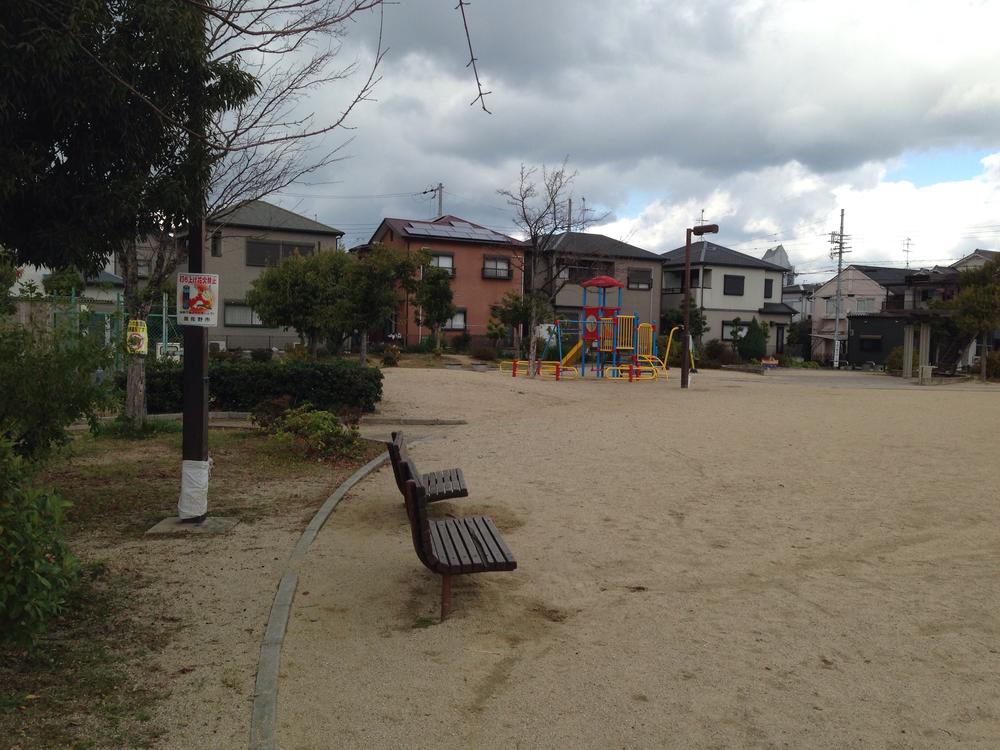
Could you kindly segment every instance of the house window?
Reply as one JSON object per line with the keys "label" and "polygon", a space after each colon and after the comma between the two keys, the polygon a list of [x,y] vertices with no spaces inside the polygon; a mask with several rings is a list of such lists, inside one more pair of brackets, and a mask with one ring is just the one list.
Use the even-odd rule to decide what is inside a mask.
{"label": "house window", "polygon": [[222,235],[221,230],[212,231],[210,245],[211,249],[210,251],[212,257],[222,257],[222,248],[221,244],[222,240]]}
{"label": "house window", "polygon": [[243,301],[230,301],[226,300],[224,307],[224,324],[228,326],[247,327],[263,327],[264,325],[257,313],[248,305]]}
{"label": "house window", "polygon": [[724,295],[735,296],[743,296],[744,292],[744,287],[745,277],[741,275],[730,275],[726,274],[724,277]]}
{"label": "house window", "polygon": [[574,264],[567,259],[559,259],[560,269],[558,278],[573,284],[579,284],[600,275],[614,276],[614,263],[595,261]]}
{"label": "house window", "polygon": [[825,300],[826,306],[826,316],[835,316],[837,311],[836,308],[836,298],[828,298]]}
{"label": "house window", "polygon": [[858,297],[856,300],[856,310],[860,313],[868,313],[877,312],[876,303],[876,299],[873,297]]}
{"label": "house window", "polygon": [[882,351],[882,335],[861,335],[859,338],[859,348],[861,352],[876,353]]}
{"label": "house window", "polygon": [[712,273],[711,269],[704,269],[703,275],[703,279],[702,288],[707,289],[711,289],[712,285]]}
{"label": "house window", "polygon": [[628,268],[627,275],[627,288],[631,290],[647,291],[652,289],[652,270],[640,268]]}
{"label": "house window", "polygon": [[749,324],[741,321],[738,325],[733,321],[722,321],[722,341],[732,341],[736,338],[741,338],[747,331]]}
{"label": "house window", "polygon": [[246,266],[251,267],[260,267],[275,266],[279,264],[281,260],[296,254],[304,256],[311,255],[316,247],[311,244],[253,240],[247,239],[246,244]]}
{"label": "house window", "polygon": [[454,256],[449,254],[436,254],[431,255],[430,266],[445,270],[451,278],[455,278]]}
{"label": "house window", "polygon": [[466,326],[466,311],[463,309],[458,309],[453,316],[446,321],[443,327],[444,330],[465,330]]}
{"label": "house window", "polygon": [[507,280],[511,278],[511,274],[509,258],[502,256],[484,256],[482,275],[484,279],[500,279]]}
{"label": "house window", "polygon": [[151,270],[151,259],[147,257],[137,257],[137,277],[141,279],[148,278]]}
{"label": "house window", "polygon": [[773,295],[773,279],[765,279],[764,286],[764,299],[772,299]]}

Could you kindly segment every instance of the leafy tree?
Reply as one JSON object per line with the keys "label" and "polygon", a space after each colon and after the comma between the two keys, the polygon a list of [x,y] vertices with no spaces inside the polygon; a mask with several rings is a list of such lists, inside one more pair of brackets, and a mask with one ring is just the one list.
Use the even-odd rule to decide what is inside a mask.
{"label": "leafy tree", "polygon": [[507,292],[498,304],[494,305],[491,309],[492,315],[501,323],[514,332],[515,339],[514,343],[515,349],[519,357],[523,355],[524,331],[533,331],[538,325],[552,321],[554,317],[554,311],[546,294],[540,289],[523,294],[516,292]]}
{"label": "leafy tree", "polygon": [[350,311],[346,301],[348,294],[346,285],[351,259],[345,253],[334,251],[302,256],[296,254],[282,260],[279,265],[266,269],[252,284],[246,298],[266,326],[294,328],[308,348],[310,356],[315,359],[320,338],[341,338],[344,332],[350,330]]}
{"label": "leafy tree", "polygon": [[506,325],[496,317],[491,316],[487,324],[487,337],[491,342],[494,349],[499,349],[499,342],[507,336],[508,329]]}
{"label": "leafy tree", "polygon": [[757,320],[755,316],[746,326],[745,331],[739,333],[741,326],[738,318],[733,323],[734,348],[744,360],[755,359],[759,360],[766,355],[767,345],[770,332],[768,323]]}
{"label": "leafy tree", "polygon": [[55,269],[50,275],[44,278],[42,283],[46,293],[50,296],[69,296],[75,292],[79,295],[84,291],[86,284],[84,277],[74,268]]}
{"label": "leafy tree", "polygon": [[397,311],[402,294],[413,291],[417,288],[416,274],[420,267],[420,257],[400,252],[377,244],[355,256],[350,256],[351,260],[347,268],[345,288],[348,305],[347,316],[352,327],[360,331],[361,336],[360,363],[366,364],[368,335],[371,329],[381,325]]}
{"label": "leafy tree", "polygon": [[986,381],[987,373],[986,336],[992,331],[1000,327],[1000,260],[991,260],[980,268],[967,271],[961,274],[959,282],[959,293],[946,305],[952,312],[952,320],[960,333],[967,337],[969,344],[977,336],[982,336],[981,378]]}
{"label": "leafy tree", "polygon": [[110,379],[102,383],[97,374],[111,366],[111,352],[102,343],[80,332],[74,319],[50,329],[43,327],[25,327],[0,322],[0,383],[4,384],[0,391],[0,439],[9,440],[18,454],[32,460],[45,457],[53,447],[68,442],[68,425],[85,416],[95,427],[98,410],[111,404]]}
{"label": "leafy tree", "polygon": [[441,330],[445,323],[456,313],[457,309],[453,302],[453,292],[451,286],[449,273],[445,270],[425,264],[423,268],[423,276],[417,287],[415,301],[419,308],[420,324],[431,328],[435,338],[435,354],[440,355],[442,349]]}
{"label": "leafy tree", "polygon": [[[690,317],[691,333],[695,340],[700,340],[708,328],[707,320],[705,316],[703,308],[699,307],[693,303],[693,298],[689,297],[692,305]],[[683,326],[684,320],[683,307],[666,311],[662,316],[661,325],[661,329],[664,334],[669,334],[670,330],[675,326]]]}

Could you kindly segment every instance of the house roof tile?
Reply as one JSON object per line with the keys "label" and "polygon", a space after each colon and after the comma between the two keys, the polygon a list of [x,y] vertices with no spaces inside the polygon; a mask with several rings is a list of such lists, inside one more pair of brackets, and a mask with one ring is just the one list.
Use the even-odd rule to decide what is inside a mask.
{"label": "house roof tile", "polygon": [[338,237],[344,235],[342,231],[262,200],[253,200],[235,208],[218,212],[209,217],[207,223],[215,225],[224,225],[329,235]]}
{"label": "house roof tile", "polygon": [[[788,270],[777,265],[708,241],[698,241],[692,244],[691,260],[693,265],[710,265],[755,268],[773,271],[784,271]],[[667,252],[660,256],[666,266],[684,266],[685,246]]]}
{"label": "house roof tile", "polygon": [[639,260],[660,261],[663,256],[601,234],[581,232],[564,232],[553,236],[551,240],[554,252],[572,255],[589,256],[604,256]]}

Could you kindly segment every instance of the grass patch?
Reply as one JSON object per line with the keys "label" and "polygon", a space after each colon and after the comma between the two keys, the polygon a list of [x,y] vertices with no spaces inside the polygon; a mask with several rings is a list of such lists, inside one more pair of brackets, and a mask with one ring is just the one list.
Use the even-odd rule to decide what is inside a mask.
{"label": "grass patch", "polygon": [[438,620],[429,616],[419,616],[414,622],[411,627],[413,629],[422,629],[430,627],[437,624]]}
{"label": "grass patch", "polygon": [[[180,482],[181,434],[172,432],[156,432],[140,440],[126,440],[114,435],[80,434],[59,457],[47,463],[34,479],[39,485],[56,489],[66,499],[73,503],[66,516],[73,532],[98,531],[134,537],[175,511]],[[296,490],[297,485],[334,484],[381,450],[366,442],[362,461],[318,462],[280,445],[263,434],[249,430],[220,430],[210,433],[210,451],[214,464],[211,478],[209,506],[213,514],[234,516],[248,523],[287,507],[309,505],[326,497]]]}
{"label": "grass patch", "polygon": [[439,369],[444,367],[449,364],[463,364],[468,362],[468,357],[461,357],[445,354],[439,357],[436,356],[432,353],[405,353],[401,355],[398,367],[407,368],[434,368]]}
{"label": "grass patch", "polygon": [[133,612],[135,591],[140,582],[120,576],[109,577],[101,565],[88,566],[68,600],[66,610],[52,624],[35,657],[9,646],[0,647],[0,733],[5,745],[30,750],[46,748],[148,747],[161,732],[150,723],[150,709],[157,696],[146,680],[138,680],[141,666],[151,653],[163,647],[168,635],[166,628],[155,623],[155,617],[139,617]]}

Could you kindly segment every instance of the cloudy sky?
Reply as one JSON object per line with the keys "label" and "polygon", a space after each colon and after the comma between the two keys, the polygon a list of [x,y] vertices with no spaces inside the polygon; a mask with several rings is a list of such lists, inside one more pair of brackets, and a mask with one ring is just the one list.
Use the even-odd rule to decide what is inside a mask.
{"label": "cloudy sky", "polygon": [[[350,244],[366,241],[383,215],[426,220],[437,212],[433,196],[421,192],[442,181],[445,212],[512,233],[511,214],[496,189],[514,186],[521,163],[558,165],[565,157],[578,173],[573,188],[574,204],[608,216],[592,229],[658,253],[684,244],[684,228],[704,217],[722,227],[717,242],[757,256],[781,242],[800,271],[829,275],[828,237],[844,208],[855,261],[903,265],[905,239],[911,239],[910,265],[941,263],[977,247],[1000,248],[1000,1],[982,0],[694,0],[472,0],[466,11],[491,114],[469,104],[477,92],[456,0],[403,0],[384,9],[384,44],[389,48],[374,99],[355,110],[344,159],[273,200],[344,230]],[[344,42],[344,58],[370,62],[378,33],[374,17],[352,25]],[[310,104],[321,117],[346,105],[351,81],[323,89]]]}

